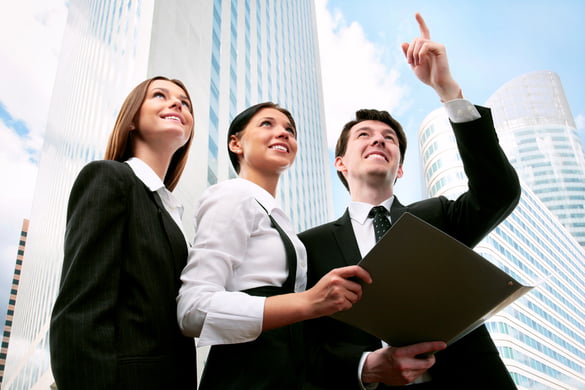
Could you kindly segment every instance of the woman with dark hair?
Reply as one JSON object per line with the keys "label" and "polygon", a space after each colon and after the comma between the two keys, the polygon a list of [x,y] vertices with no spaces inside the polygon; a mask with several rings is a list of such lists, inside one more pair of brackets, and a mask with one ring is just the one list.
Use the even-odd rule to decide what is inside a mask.
{"label": "woman with dark hair", "polygon": [[68,205],[63,267],[59,294],[53,309],[50,328],[50,345],[52,370],[59,390],[77,389],[197,389],[194,339],[183,336],[176,321],[176,297],[180,284],[180,273],[187,261],[188,245],[181,227],[182,207],[171,192],[177,184],[185,165],[194,130],[193,110],[188,92],[181,81],[155,76],[137,85],[123,103],[107,145],[105,160],[91,162],[81,170],[72,188]]}
{"label": "woman with dark hair", "polygon": [[228,131],[228,153],[239,177],[208,188],[199,200],[195,217],[196,229],[192,253],[181,277],[183,283],[178,299],[178,321],[185,336],[199,337],[199,346],[212,345],[199,389],[301,389],[304,377],[303,343],[299,321],[319,317],[350,308],[361,296],[361,285],[346,278],[357,276],[369,283],[370,276],[359,266],[340,268],[326,275],[312,288],[306,291],[306,251],[296,235],[289,220],[275,199],[277,186],[281,174],[293,164],[297,150],[297,131],[294,119],[288,111],[273,103],[268,102],[252,106],[235,117]]}

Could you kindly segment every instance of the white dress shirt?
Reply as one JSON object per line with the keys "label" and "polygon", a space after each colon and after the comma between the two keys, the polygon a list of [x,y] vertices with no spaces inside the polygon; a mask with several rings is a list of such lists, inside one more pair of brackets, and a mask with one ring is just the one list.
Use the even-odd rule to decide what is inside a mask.
{"label": "white dress shirt", "polygon": [[223,182],[208,188],[197,203],[195,217],[195,238],[188,262],[181,276],[182,284],[178,298],[178,320],[183,333],[192,337],[199,337],[198,346],[239,343],[255,340],[261,333],[265,298],[249,295],[239,291],[262,286],[282,286],[288,275],[287,260],[284,246],[278,231],[273,228],[266,212],[258,202],[269,212],[291,240],[295,248],[297,257],[297,269],[295,292],[305,291],[306,287],[307,255],[304,247],[294,231],[289,220],[272,195],[259,186],[245,179],[239,178]]}
{"label": "white dress shirt", "polygon": [[[373,224],[373,218],[368,218],[368,214],[375,205],[359,202],[351,202],[348,208],[353,230],[355,235],[362,258],[370,251],[375,244],[375,236]],[[465,99],[455,99],[444,103],[444,107],[450,120],[454,123],[460,123],[469,122],[481,118],[478,110],[472,103]],[[379,384],[375,383],[365,385],[361,381],[362,373],[364,364],[367,357],[370,352],[365,352],[361,358],[358,367],[358,378],[363,390],[371,390],[376,388]],[[430,380],[430,375],[427,372],[412,383],[421,383]],[[390,211],[394,198],[393,196],[380,204]],[[388,345],[382,341],[383,347]],[[388,219],[392,222],[389,214]]]}
{"label": "white dress shirt", "polygon": [[183,233],[188,244],[182,224],[182,217],[184,209],[183,205],[178,200],[165,186],[163,182],[158,175],[154,172],[150,166],[140,159],[136,157],[133,157],[125,162],[130,166],[134,173],[152,192],[156,192],[161,200],[163,206]]}

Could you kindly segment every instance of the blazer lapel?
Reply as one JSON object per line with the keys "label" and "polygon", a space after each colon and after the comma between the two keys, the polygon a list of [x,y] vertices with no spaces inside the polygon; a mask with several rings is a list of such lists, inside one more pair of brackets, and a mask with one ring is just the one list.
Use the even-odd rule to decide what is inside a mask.
{"label": "blazer lapel", "polygon": [[345,214],[336,221],[334,223],[335,228],[333,232],[341,255],[346,265],[354,265],[361,260],[361,256],[349,215],[349,211],[346,209]]}
{"label": "blazer lapel", "polygon": [[403,205],[400,202],[396,196],[395,196],[394,200],[391,206],[390,214],[391,218],[391,222],[394,223],[398,220],[403,213],[407,211],[407,208]]}
{"label": "blazer lapel", "polygon": [[187,244],[184,236],[180,228],[176,224],[164,207],[158,194],[149,190],[146,186],[145,188],[151,196],[158,208],[159,219],[168,239],[169,245],[172,251],[174,261],[176,266],[176,270],[180,274],[183,268],[186,264],[187,256]]}

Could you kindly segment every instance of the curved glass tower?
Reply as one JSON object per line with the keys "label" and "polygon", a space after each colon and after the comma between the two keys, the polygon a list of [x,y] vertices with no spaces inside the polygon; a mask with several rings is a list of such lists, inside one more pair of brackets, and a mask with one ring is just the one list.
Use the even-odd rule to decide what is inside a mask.
{"label": "curved glass tower", "polygon": [[[585,250],[526,184],[522,181],[522,195],[518,205],[511,215],[473,249],[516,279],[527,284],[542,282],[531,291],[495,316],[486,324],[505,364],[520,390],[535,389],[580,389],[585,387]],[[467,181],[446,114],[442,108],[427,116],[419,130],[418,137],[425,180],[429,196],[443,195],[453,199],[467,190]]]}
{"label": "curved glass tower", "polygon": [[192,220],[194,199],[209,185],[233,176],[226,150],[226,135],[229,122],[237,112],[255,103],[270,100],[290,110],[295,118],[299,133],[299,150],[295,164],[282,178],[277,195],[299,231],[327,221],[333,216],[322,98],[314,4],[312,0],[177,0],[172,2],[159,0],[71,0],[41,158],[32,209],[26,252],[18,291],[2,386],[3,390],[26,389],[48,389],[52,382],[48,349],[48,328],[52,306],[59,287],[67,200],[71,186],[79,170],[89,161],[102,158],[108,137],[123,99],[137,83],[149,77],[160,75],[181,79],[190,91],[195,112],[195,136],[186,168],[175,192],[185,205],[184,224],[190,239],[193,232]]}
{"label": "curved glass tower", "polygon": [[486,105],[492,108],[495,125],[501,137],[503,147],[520,176],[533,191],[585,248],[585,152],[558,75],[549,71],[542,71],[525,74],[510,81],[497,90],[488,100]]}

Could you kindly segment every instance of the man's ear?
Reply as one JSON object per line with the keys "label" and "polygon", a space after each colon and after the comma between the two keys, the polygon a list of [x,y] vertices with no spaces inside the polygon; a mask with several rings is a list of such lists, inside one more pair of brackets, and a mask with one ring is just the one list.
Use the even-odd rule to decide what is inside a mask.
{"label": "man's ear", "polygon": [[397,181],[397,180],[402,177],[404,172],[403,171],[402,165],[401,163],[398,167],[395,178],[394,183],[395,185]]}
{"label": "man's ear", "polygon": [[397,170],[396,177],[396,179],[401,178],[403,176],[404,172],[403,173],[403,168],[402,164],[400,164]]}
{"label": "man's ear", "polygon": [[230,151],[234,153],[239,155],[242,154],[242,148],[240,143],[240,139],[235,135],[231,135],[230,138],[228,145]]}
{"label": "man's ear", "polygon": [[347,172],[347,169],[343,161],[343,157],[341,156],[337,156],[334,161],[334,165],[337,171],[340,172]]}

